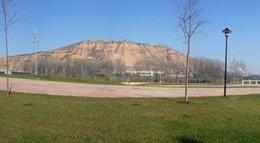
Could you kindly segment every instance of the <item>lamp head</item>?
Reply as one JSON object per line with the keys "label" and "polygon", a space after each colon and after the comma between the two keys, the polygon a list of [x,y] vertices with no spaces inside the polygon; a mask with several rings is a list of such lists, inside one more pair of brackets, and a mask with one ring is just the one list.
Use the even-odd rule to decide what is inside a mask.
{"label": "lamp head", "polygon": [[226,28],[222,31],[224,33],[227,38],[231,32],[232,34],[232,31],[230,29]]}

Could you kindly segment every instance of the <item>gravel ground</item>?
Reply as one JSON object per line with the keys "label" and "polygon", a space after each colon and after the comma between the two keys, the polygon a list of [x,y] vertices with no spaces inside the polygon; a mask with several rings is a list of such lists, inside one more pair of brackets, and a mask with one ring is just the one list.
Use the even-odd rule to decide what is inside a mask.
{"label": "gravel ground", "polygon": [[[86,84],[72,83],[57,82],[47,81],[40,81],[36,80],[20,79],[10,78],[10,83],[13,91],[17,92],[32,93],[53,95],[70,96],[96,97],[108,97],[113,98],[122,97],[145,98],[168,97],[184,97],[184,88],[174,88],[152,87],[130,86],[99,85]],[[189,93],[188,93],[190,97],[209,96],[223,96],[223,88],[189,88]],[[227,88],[227,95],[231,95],[260,94],[260,88]],[[6,78],[0,78],[0,90],[6,90]]]}

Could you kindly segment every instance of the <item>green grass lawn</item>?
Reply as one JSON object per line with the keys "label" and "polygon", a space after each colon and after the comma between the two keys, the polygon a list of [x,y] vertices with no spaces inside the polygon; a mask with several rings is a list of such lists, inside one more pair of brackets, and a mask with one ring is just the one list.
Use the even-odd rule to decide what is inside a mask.
{"label": "green grass lawn", "polygon": [[[10,78],[20,78],[25,79],[40,80],[51,81],[66,82],[79,83],[96,84],[114,85],[120,85],[121,83],[117,81],[108,80],[104,79],[87,79],[73,78],[58,76],[47,76],[41,75],[37,76],[33,75],[10,75]],[[5,75],[0,75],[1,77],[5,77]]]}
{"label": "green grass lawn", "polygon": [[187,105],[183,104],[183,98],[168,98],[140,99],[118,98],[114,99],[108,98],[93,98],[67,97],[14,93],[8,98],[4,96],[4,92],[0,92],[0,142],[14,143],[66,143],[70,142],[79,143],[103,142],[114,143],[152,143],[156,142],[161,143],[168,143],[172,142],[183,143],[255,143],[260,141],[260,95],[231,96],[227,97],[216,97],[190,98],[191,103]]}

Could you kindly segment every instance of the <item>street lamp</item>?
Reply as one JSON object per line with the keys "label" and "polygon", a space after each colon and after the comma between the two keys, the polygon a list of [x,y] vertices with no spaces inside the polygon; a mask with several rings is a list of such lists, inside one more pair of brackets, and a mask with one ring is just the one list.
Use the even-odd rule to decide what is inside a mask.
{"label": "street lamp", "polygon": [[230,29],[226,28],[222,31],[225,35],[226,39],[225,55],[225,67],[224,82],[224,98],[226,96],[226,92],[227,80],[227,53],[228,41],[228,37],[229,35],[232,31]]}

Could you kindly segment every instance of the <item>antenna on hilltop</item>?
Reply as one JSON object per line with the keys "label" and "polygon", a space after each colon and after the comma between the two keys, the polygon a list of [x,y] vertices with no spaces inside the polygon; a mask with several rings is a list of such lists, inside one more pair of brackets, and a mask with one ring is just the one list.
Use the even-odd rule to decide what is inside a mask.
{"label": "antenna on hilltop", "polygon": [[36,52],[35,53],[35,75],[38,75],[38,41],[39,39],[37,29],[35,29],[34,36],[33,37],[33,41],[35,48]]}

